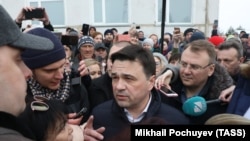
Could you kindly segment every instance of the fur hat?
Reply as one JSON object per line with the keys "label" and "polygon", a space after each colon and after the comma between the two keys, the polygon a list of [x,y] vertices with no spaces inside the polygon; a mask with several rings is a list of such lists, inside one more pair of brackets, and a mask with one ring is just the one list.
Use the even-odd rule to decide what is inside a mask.
{"label": "fur hat", "polygon": [[40,68],[53,63],[62,59],[66,57],[65,51],[63,46],[62,45],[60,40],[50,31],[44,28],[35,28],[28,31],[27,34],[38,35],[36,36],[44,37],[51,40],[54,46],[55,47],[51,50],[47,51],[35,50],[27,49],[21,54],[22,58],[27,66],[31,69],[33,69]]}
{"label": "fur hat", "polygon": [[154,45],[154,43],[152,39],[151,38],[147,38],[143,40],[142,45],[147,44],[149,44],[152,48]]}

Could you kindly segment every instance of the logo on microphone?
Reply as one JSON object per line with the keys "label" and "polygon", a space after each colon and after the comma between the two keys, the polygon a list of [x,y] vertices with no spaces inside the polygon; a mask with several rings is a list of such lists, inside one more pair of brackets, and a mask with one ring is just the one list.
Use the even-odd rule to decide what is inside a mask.
{"label": "logo on microphone", "polygon": [[200,112],[202,112],[203,107],[202,106],[202,102],[198,101],[199,102],[194,102],[194,111],[195,113]]}
{"label": "logo on microphone", "polygon": [[198,96],[194,96],[194,97],[187,99],[184,103],[182,107],[183,110],[185,114],[192,116],[197,116],[201,115],[206,112],[207,108],[206,100],[202,97]]}

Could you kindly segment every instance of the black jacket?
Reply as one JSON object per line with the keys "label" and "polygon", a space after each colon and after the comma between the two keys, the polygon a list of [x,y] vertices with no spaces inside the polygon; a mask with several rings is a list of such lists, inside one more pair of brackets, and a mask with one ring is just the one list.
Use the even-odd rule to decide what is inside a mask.
{"label": "black jacket", "polygon": [[[104,126],[106,129],[103,134],[105,139],[109,138],[115,135],[119,132],[131,125],[131,124],[127,118],[123,108],[120,108],[117,103],[113,100],[110,100],[101,104],[100,104],[93,109],[92,113],[94,116],[94,124],[93,122],[94,129]],[[189,124],[189,120],[188,119],[183,113],[168,105],[162,103],[161,100],[159,93],[154,89],[151,91],[152,95],[152,99],[149,107],[147,111],[145,117],[139,122],[142,122],[153,117],[157,117],[162,119],[168,124],[178,124],[180,125]]]}
{"label": "black jacket", "polygon": [[16,140],[23,141],[30,141],[34,139],[36,138],[32,132],[29,127],[24,124],[23,123],[20,119],[8,113],[2,112],[0,110],[0,140],[5,140],[12,141]]}
{"label": "black jacket", "polygon": [[[86,121],[87,121],[88,118],[90,113],[90,108],[88,95],[88,91],[84,84],[83,83],[88,80],[91,78],[87,77],[83,77],[80,79],[80,77],[78,77],[80,82],[81,79],[81,83],[72,83],[72,78],[71,80],[71,84],[69,96],[64,103],[66,104],[67,111],[66,115],[68,113],[77,113],[84,107],[88,108],[87,109],[87,111],[84,115],[83,118],[82,123]],[[27,88],[27,92],[26,101],[27,102],[33,99],[33,95],[31,90],[28,86]],[[87,80],[85,80],[86,78]]]}
{"label": "black jacket", "polygon": [[113,99],[112,82],[112,80],[110,76],[109,76],[107,72],[106,73],[98,78],[92,80],[91,87],[90,85],[89,91],[90,95],[89,93],[90,107],[92,107],[93,108],[99,104],[109,100]]}

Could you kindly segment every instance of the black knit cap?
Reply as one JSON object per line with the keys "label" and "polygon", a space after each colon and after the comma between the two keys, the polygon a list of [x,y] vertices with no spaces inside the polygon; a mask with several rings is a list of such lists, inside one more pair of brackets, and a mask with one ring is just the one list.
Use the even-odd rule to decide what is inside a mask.
{"label": "black knit cap", "polygon": [[105,29],[104,36],[108,34],[109,33],[113,35],[113,31],[111,29],[107,29],[106,31]]}
{"label": "black knit cap", "polygon": [[40,28],[35,28],[28,31],[27,33],[50,39],[54,45],[54,47],[52,50],[46,51],[35,50],[27,49],[23,52],[21,56],[25,63],[30,69],[34,69],[43,67],[58,61],[66,57],[65,51],[63,46],[62,45],[60,40],[50,31],[44,28],[42,28],[38,27]]}
{"label": "black knit cap", "polygon": [[187,28],[184,32],[184,36],[185,36],[190,32],[194,32],[194,29],[192,28]]}

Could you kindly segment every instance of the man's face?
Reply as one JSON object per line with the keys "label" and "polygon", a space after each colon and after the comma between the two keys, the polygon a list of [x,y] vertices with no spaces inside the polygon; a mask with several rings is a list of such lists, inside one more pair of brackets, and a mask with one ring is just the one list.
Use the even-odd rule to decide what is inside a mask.
{"label": "man's face", "polygon": [[[1,46],[0,49],[0,81],[1,101],[0,99],[1,104],[6,103],[4,108],[8,108],[8,112],[16,116],[20,114],[24,109],[26,105],[25,101],[27,84],[25,79],[27,79],[32,76],[32,72],[31,71],[24,63],[20,55],[21,55],[21,50],[7,46]],[[15,104],[10,105],[9,102]]]}
{"label": "man's face", "polygon": [[95,56],[99,56],[104,59],[106,58],[107,54],[107,53],[106,49],[102,48],[99,48],[95,50]]}
{"label": "man's face", "polygon": [[228,48],[230,49],[217,50],[217,60],[220,65],[226,68],[226,69],[229,73],[231,76],[236,75],[239,71],[239,65],[242,63],[243,59],[242,57],[242,59],[238,58],[237,52],[236,49],[232,48]]}
{"label": "man's face", "polygon": [[108,41],[113,41],[114,38],[112,34],[110,33],[108,33],[105,35],[105,39]]}
{"label": "man's face", "polygon": [[214,65],[209,65],[209,58],[208,54],[204,51],[197,52],[193,52],[188,48],[184,50],[181,57],[180,66],[180,77],[184,85],[188,88],[199,90],[204,86],[207,81],[208,77],[212,75],[214,71]]}
{"label": "man's face", "polygon": [[117,60],[113,63],[112,68],[112,75],[111,73],[113,91],[115,100],[117,101],[118,105],[129,110],[140,110],[144,108],[147,103],[149,98],[150,92],[153,87],[155,76],[148,78],[146,76],[141,65],[138,61],[123,61]]}
{"label": "man's face", "polygon": [[193,32],[188,32],[185,37],[185,40],[189,42],[190,39],[193,34]]}
{"label": "man's face", "polygon": [[42,86],[49,89],[54,90],[58,89],[60,87],[60,83],[64,76],[63,75],[64,71],[65,59],[62,59],[58,61],[49,65],[45,66],[41,68],[34,69],[33,71],[34,79],[38,81]]}
{"label": "man's face", "polygon": [[94,46],[91,44],[85,44],[81,46],[79,52],[80,50],[80,53],[83,59],[92,58],[94,54]]}

